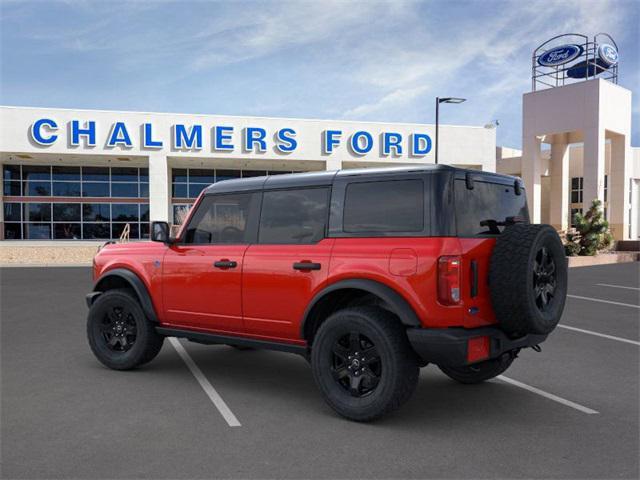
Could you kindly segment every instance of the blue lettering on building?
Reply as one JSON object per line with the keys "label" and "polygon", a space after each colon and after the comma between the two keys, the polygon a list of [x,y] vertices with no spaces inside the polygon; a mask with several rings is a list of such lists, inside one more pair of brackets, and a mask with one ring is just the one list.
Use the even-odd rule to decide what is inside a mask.
{"label": "blue lettering on building", "polygon": [[153,125],[150,123],[145,123],[143,126],[143,148],[163,148],[163,141],[154,141],[152,133]]}
{"label": "blue lettering on building", "polygon": [[283,128],[278,130],[276,134],[277,143],[276,144],[276,149],[283,153],[288,153],[292,152],[297,148],[296,131],[291,128]]}
{"label": "blue lettering on building", "polygon": [[342,130],[325,130],[323,133],[323,137],[322,146],[324,154],[331,154],[336,146],[340,144],[340,138],[342,134]]}
{"label": "blue lettering on building", "polygon": [[198,150],[202,149],[202,125],[193,125],[189,130],[184,124],[176,124],[174,127],[174,149],[194,149]]}
{"label": "blue lettering on building", "polygon": [[394,151],[393,155],[402,155],[403,149],[401,144],[402,140],[402,135],[398,133],[388,132],[384,132],[383,136],[382,155],[391,155],[392,148]]}
{"label": "blue lettering on building", "polygon": [[430,135],[417,133],[412,135],[411,150],[411,154],[414,156],[422,156],[427,154],[431,151],[432,147],[432,141]]}
{"label": "blue lettering on building", "polygon": [[57,124],[53,119],[42,118],[33,123],[30,129],[31,137],[34,141],[40,145],[46,146],[51,145],[57,140],[58,136],[55,134],[51,133],[46,137],[42,130],[44,126],[45,128],[51,132],[55,131],[59,128]]}
{"label": "blue lettering on building", "polygon": [[233,151],[235,145],[229,143],[232,139],[232,135],[234,128],[229,126],[218,126],[214,128],[214,142],[213,149],[221,151]]}
{"label": "blue lettering on building", "polygon": [[131,140],[131,139],[124,122],[116,122],[113,126],[109,138],[107,142],[107,147],[114,147],[120,145],[130,149],[133,146]]}
{"label": "blue lettering on building", "polygon": [[257,147],[257,152],[266,152],[267,148],[265,139],[266,135],[266,130],[262,128],[256,127],[249,127],[245,129],[245,139],[244,150],[248,152],[253,152],[256,145]]}
{"label": "blue lettering on building", "polygon": [[72,120],[71,125],[71,139],[70,144],[73,146],[80,146],[80,138],[81,136],[86,138],[86,145],[92,147],[96,145],[96,125],[95,121],[91,121],[85,122],[84,128],[80,128],[80,122],[77,120]]}
{"label": "blue lettering on building", "polygon": [[354,153],[359,155],[363,155],[371,151],[373,147],[373,140],[372,136],[369,132],[363,131],[357,131],[352,135],[350,144],[351,148]]}

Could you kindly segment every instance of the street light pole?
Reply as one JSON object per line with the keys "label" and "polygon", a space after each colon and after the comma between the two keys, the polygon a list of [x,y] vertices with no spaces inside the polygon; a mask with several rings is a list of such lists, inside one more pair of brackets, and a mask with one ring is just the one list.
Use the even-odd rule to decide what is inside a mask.
{"label": "street light pole", "polygon": [[435,164],[438,164],[439,135],[439,107],[440,103],[453,103],[455,104],[462,103],[467,100],[465,98],[451,97],[443,97],[445,98],[436,97],[435,134]]}
{"label": "street light pole", "polygon": [[435,127],[435,163],[437,166],[438,162],[438,157],[439,135],[439,110],[440,98],[436,96],[436,104]]}

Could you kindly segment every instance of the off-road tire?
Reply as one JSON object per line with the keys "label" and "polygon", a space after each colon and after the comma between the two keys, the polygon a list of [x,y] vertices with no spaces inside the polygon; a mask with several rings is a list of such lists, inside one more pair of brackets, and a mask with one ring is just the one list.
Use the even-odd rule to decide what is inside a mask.
{"label": "off-road tire", "polygon": [[[563,312],[567,291],[567,262],[562,243],[556,230],[549,225],[520,223],[506,227],[498,238],[490,261],[489,280],[492,304],[501,328],[512,336],[522,336],[529,333],[538,334],[548,334],[557,326]],[[552,294],[545,295],[549,302],[543,307],[539,307],[540,297],[536,288],[542,281],[535,270],[543,248],[554,264],[553,282],[555,286]],[[551,277],[545,273],[547,279]]]}
{"label": "off-road tire", "polygon": [[437,367],[446,375],[457,382],[464,384],[477,384],[493,378],[503,373],[509,368],[515,358],[509,354],[506,354],[501,357],[489,360],[472,365],[459,367],[451,367],[441,366]]}
{"label": "off-road tire", "polygon": [[[376,307],[355,307],[341,310],[331,315],[320,327],[313,341],[311,352],[311,366],[315,381],[328,405],[341,415],[351,420],[363,422],[376,419],[398,408],[408,400],[416,388],[419,375],[418,360],[409,343],[404,327],[396,317],[387,311]],[[377,386],[371,391],[360,397],[353,396],[338,380],[334,379],[335,357],[334,351],[336,343],[348,335],[351,340],[351,332],[357,332],[365,346],[368,338],[376,348],[380,363],[374,366],[367,366],[380,372]]]}
{"label": "off-road tire", "polygon": [[[111,369],[120,370],[129,370],[142,365],[152,360],[159,352],[163,344],[164,338],[156,332],[153,324],[145,315],[136,297],[131,291],[124,289],[113,289],[105,292],[96,299],[90,308],[87,320],[87,333],[89,344],[93,353],[100,362]],[[109,314],[113,314],[114,309],[122,309],[132,326],[135,326],[135,339],[129,349],[125,351],[115,351],[109,346],[104,334],[104,326],[109,320]]]}

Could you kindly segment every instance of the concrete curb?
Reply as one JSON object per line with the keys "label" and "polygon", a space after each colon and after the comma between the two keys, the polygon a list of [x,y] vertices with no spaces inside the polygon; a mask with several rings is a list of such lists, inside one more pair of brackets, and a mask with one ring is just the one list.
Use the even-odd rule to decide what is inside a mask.
{"label": "concrete curb", "polygon": [[640,252],[618,252],[616,253],[609,253],[592,256],[577,256],[567,257],[569,269],[570,268],[591,266],[621,263],[636,262],[640,260]]}

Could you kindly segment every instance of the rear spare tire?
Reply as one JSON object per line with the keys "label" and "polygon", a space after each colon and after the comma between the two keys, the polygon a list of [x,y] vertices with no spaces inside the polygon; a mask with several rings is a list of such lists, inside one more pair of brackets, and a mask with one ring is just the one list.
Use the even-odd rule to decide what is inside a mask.
{"label": "rear spare tire", "polygon": [[522,223],[508,226],[497,239],[490,262],[489,277],[492,304],[501,328],[507,333],[514,336],[521,336],[529,333],[538,334],[548,334],[555,328],[561,317],[564,307],[567,291],[567,263],[562,243],[558,234],[554,228],[548,225]]}

